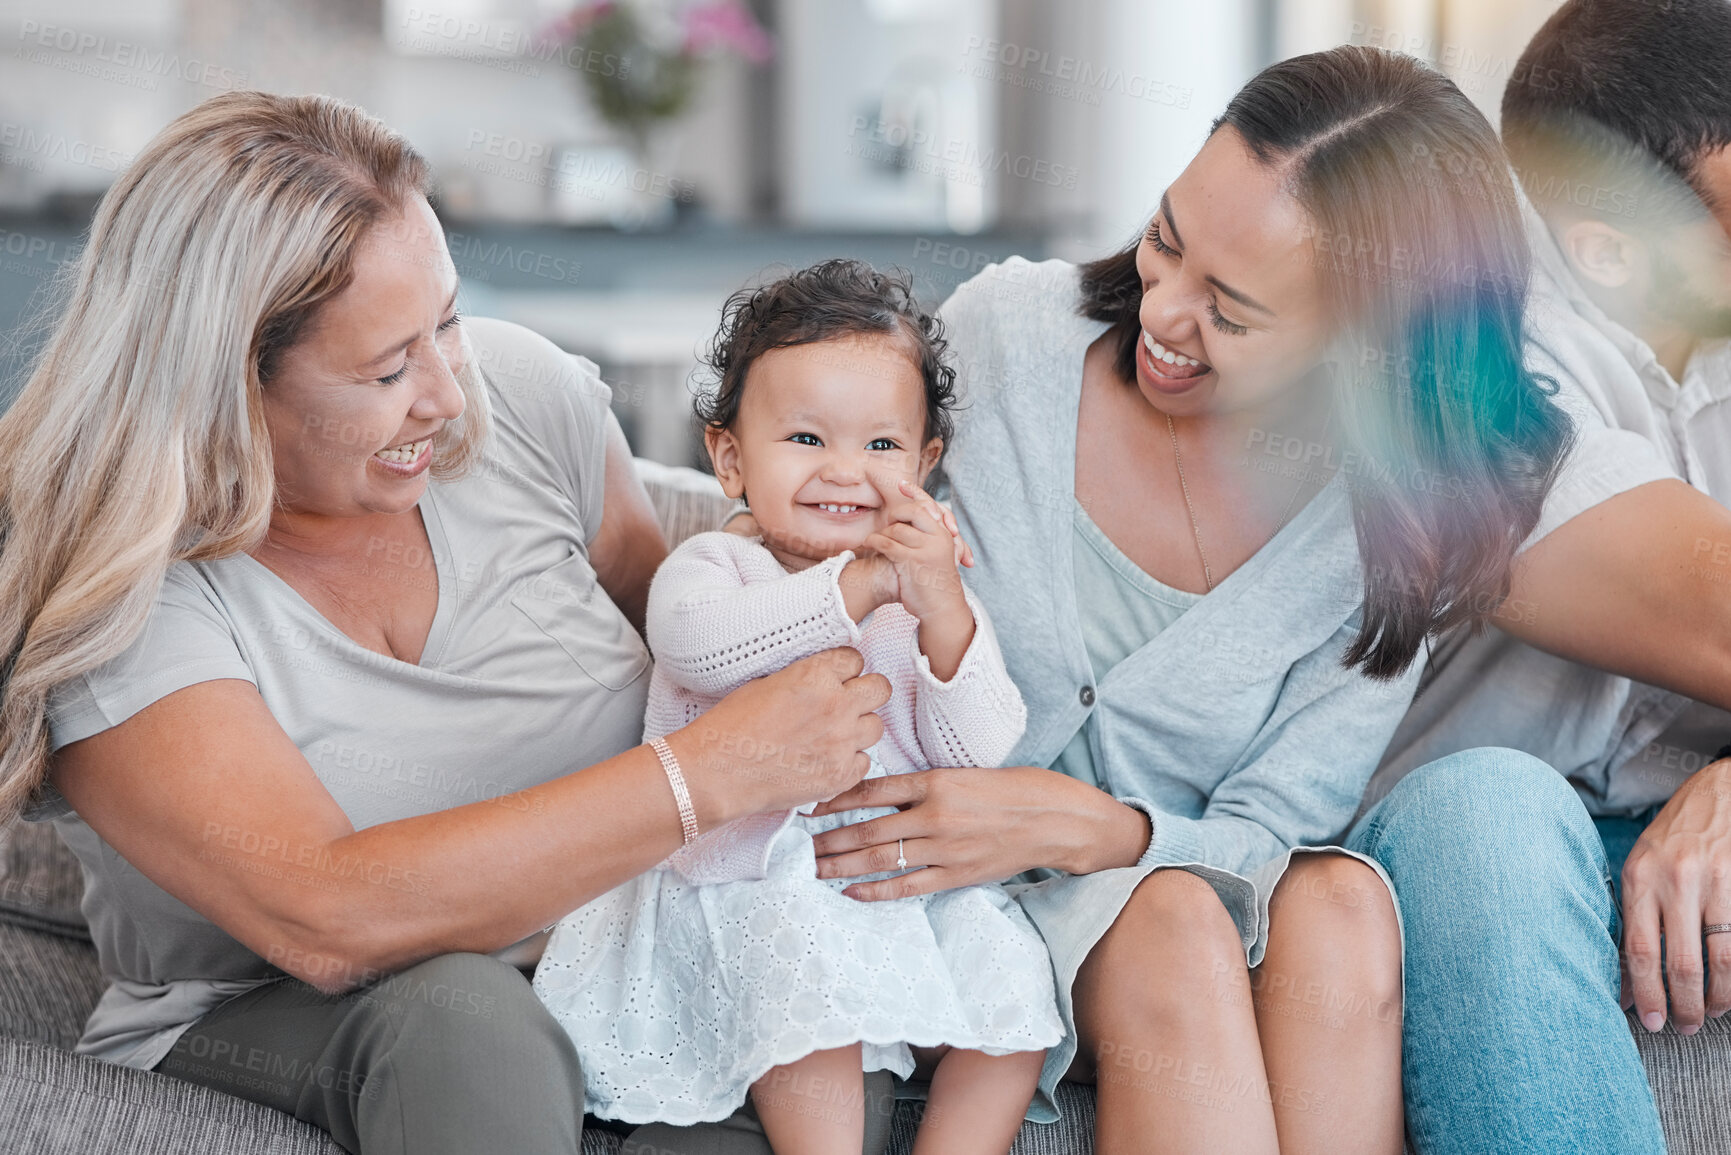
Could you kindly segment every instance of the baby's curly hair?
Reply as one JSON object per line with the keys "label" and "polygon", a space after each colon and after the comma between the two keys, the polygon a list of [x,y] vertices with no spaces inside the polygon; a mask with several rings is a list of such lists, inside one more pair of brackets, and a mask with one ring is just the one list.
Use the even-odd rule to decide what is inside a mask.
{"label": "baby's curly hair", "polygon": [[926,408],[924,438],[942,438],[947,445],[953,434],[952,410],[955,405],[955,375],[941,321],[918,306],[908,275],[881,273],[859,260],[836,258],[802,269],[765,285],[736,292],[725,302],[722,324],[702,360],[713,375],[713,388],[698,395],[693,408],[707,426],[725,430],[736,421],[748,371],[755,359],[771,350],[855,335],[888,334],[902,339],[923,380]]}

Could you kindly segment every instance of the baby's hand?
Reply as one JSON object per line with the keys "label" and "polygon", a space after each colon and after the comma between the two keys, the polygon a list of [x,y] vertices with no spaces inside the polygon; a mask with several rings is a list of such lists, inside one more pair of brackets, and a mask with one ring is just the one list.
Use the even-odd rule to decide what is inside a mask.
{"label": "baby's hand", "polygon": [[[923,490],[907,481],[898,481],[894,490],[886,493],[889,524],[866,540],[863,548],[886,559],[893,566],[897,581],[897,601],[923,624],[932,619],[971,622],[972,616],[964,598],[957,566],[972,563],[971,553],[955,531],[953,519]],[[888,485],[880,485],[880,493],[890,489]]]}
{"label": "baby's hand", "polygon": [[856,553],[856,557],[843,568],[837,579],[848,615],[856,622],[863,621],[866,616],[881,606],[899,600],[899,581],[893,564],[886,558],[871,552],[863,546]]}
{"label": "baby's hand", "polygon": [[956,561],[959,566],[970,568],[974,566],[974,557],[971,548],[962,538],[959,531],[959,525],[952,511],[943,506],[913,483],[903,481],[899,483],[900,492],[922,502],[930,513],[941,521],[954,540]]}

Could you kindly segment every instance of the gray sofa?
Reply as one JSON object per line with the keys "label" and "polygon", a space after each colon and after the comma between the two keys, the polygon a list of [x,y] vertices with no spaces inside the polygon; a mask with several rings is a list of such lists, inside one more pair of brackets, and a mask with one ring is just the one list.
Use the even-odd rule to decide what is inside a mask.
{"label": "gray sofa", "polygon": [[[83,885],[77,864],[50,827],[20,825],[0,837],[0,1152],[28,1155],[90,1155],[101,1152],[172,1155],[193,1151],[222,1155],[336,1155],[340,1150],[325,1133],[275,1111],[170,1077],[106,1064],[69,1053],[103,985],[79,905]],[[1656,1094],[1671,1152],[1704,1154],[1731,1150],[1731,1021],[1711,1021],[1698,1036],[1687,1040],[1668,1029],[1656,1036],[1635,1032]],[[671,541],[714,525],[728,506],[711,481],[698,473],[641,463],[645,479]],[[1018,1155],[1083,1155],[1090,1151],[1094,1103],[1089,1088],[1063,1087],[1064,1122],[1049,1127],[1025,1126],[1013,1150]],[[910,1150],[916,1117],[905,1103],[895,1118],[892,1152],[903,1155]],[[617,1151],[621,1139],[608,1131],[592,1128],[584,1133],[583,1155]]]}

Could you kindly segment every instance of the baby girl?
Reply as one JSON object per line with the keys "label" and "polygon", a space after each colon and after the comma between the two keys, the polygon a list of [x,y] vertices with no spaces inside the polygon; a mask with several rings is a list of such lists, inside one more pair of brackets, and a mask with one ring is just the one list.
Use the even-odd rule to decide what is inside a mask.
{"label": "baby girl", "polygon": [[[630,1122],[691,1123],[728,1117],[749,1095],[775,1152],[858,1154],[863,1136],[863,1071],[932,1069],[929,1098],[915,1153],[1005,1153],[1033,1096],[1046,1049],[1062,1037],[1048,955],[1036,931],[1000,886],[973,886],[882,902],[854,901],[839,880],[818,879],[811,835],[892,810],[817,817],[791,812],[764,813],[701,835],[665,863],[583,907],[558,924],[535,979],[536,989],[579,1046],[590,1113]],[[943,510],[920,488],[942,453],[954,388],[937,322],[918,308],[907,283],[837,259],[731,298],[709,359],[719,381],[698,407],[715,473],[728,495],[748,501],[759,537],[713,532],[688,540],[665,561],[651,587],[647,634],[656,659],[644,732],[647,740],[685,726],[740,684],[822,650],[852,645],[893,687],[869,775],[1000,764],[1019,738],[1026,718],[985,616],[958,576],[966,554]],[[763,773],[800,773],[770,757]]]}

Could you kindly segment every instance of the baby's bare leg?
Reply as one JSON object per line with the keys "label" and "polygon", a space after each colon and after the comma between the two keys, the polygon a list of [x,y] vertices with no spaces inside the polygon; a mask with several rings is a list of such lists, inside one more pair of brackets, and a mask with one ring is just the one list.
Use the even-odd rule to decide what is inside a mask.
{"label": "baby's bare leg", "polygon": [[1023,1052],[993,1057],[977,1051],[951,1049],[941,1058],[933,1075],[924,1116],[913,1149],[913,1155],[1003,1155],[1009,1150],[1037,1087],[1046,1052]]}
{"label": "baby's bare leg", "polygon": [[860,1045],[814,1052],[795,1062],[774,1068],[751,1086],[751,1097],[767,1138],[777,1155],[857,1155],[862,1148],[864,1131],[864,1083]]}

